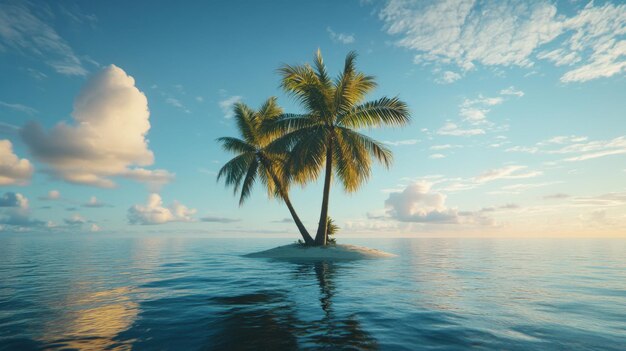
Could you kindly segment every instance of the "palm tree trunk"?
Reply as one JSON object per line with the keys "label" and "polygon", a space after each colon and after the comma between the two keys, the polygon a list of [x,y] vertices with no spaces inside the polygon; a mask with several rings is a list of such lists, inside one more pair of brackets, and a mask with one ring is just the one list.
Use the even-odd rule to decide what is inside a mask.
{"label": "palm tree trunk", "polygon": [[306,245],[314,245],[314,240],[310,235],[301,221],[290,201],[288,195],[284,193],[283,199],[289,210],[292,217],[302,236]]}
{"label": "palm tree trunk", "polygon": [[306,229],[296,212],[289,198],[288,193],[284,189],[280,181],[265,158],[261,158],[264,165],[271,175],[272,179],[278,188],[281,197],[285,203],[288,208],[291,215],[299,231],[303,238],[306,245],[314,245],[314,240]]}
{"label": "palm tree trunk", "polygon": [[323,198],[322,205],[318,228],[315,239],[315,245],[323,246],[327,245],[327,225],[328,215],[329,199],[330,187],[332,179],[332,154],[333,140],[330,136],[328,143],[326,153],[326,162],[325,177],[323,193]]}

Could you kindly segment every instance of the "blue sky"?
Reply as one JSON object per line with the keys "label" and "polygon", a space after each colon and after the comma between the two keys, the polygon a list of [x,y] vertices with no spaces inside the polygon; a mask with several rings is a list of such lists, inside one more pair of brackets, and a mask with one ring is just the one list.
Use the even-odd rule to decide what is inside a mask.
{"label": "blue sky", "polygon": [[[344,194],[339,186],[332,190],[331,213],[346,235],[393,236],[622,236],[626,235],[626,4],[607,1],[520,2],[446,0],[434,2],[425,1],[215,2],[45,2],[0,1],[0,229],[6,232],[182,233],[227,236],[298,236],[285,205],[267,199],[259,186],[243,208],[224,185],[216,182],[216,172],[230,157],[219,149],[215,138],[236,135],[230,114],[231,104],[239,100],[255,107],[273,95],[287,111],[300,112],[299,106],[281,92],[276,70],[282,63],[299,64],[309,61],[320,47],[331,72],[337,72],[350,49],[359,52],[358,69],[376,76],[379,88],[369,97],[398,96],[410,106],[414,122],[407,128],[365,131],[388,144],[396,158],[391,170],[376,168],[370,181],[357,194]],[[319,215],[321,184],[293,190],[293,203],[312,231]]]}

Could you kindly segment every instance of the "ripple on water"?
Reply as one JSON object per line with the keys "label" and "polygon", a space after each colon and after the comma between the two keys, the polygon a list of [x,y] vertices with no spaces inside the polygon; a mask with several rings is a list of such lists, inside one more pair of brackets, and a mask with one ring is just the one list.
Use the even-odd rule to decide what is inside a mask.
{"label": "ripple on water", "polygon": [[63,237],[42,239],[28,236],[5,236],[0,241],[0,309],[0,350],[71,349],[147,350],[156,349],[196,349],[219,350],[261,349],[445,350],[473,349],[540,350],[621,350],[626,343],[624,322],[626,318],[626,241],[543,241],[431,239],[393,239],[354,242],[397,254],[396,258],[381,261],[327,262],[280,262],[240,257],[245,253],[270,248],[282,241],[163,238]]}

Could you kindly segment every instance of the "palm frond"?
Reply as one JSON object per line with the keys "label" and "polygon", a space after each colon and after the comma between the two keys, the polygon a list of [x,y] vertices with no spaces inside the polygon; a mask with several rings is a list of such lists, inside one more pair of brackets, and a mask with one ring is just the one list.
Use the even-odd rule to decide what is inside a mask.
{"label": "palm frond", "polygon": [[354,192],[368,179],[371,173],[371,160],[366,149],[358,140],[354,140],[350,135],[341,130],[336,130],[336,137],[334,145],[334,152],[335,172],[343,185],[346,192]]}
{"label": "palm frond", "polygon": [[249,107],[245,104],[241,102],[236,102],[233,107],[234,117],[238,130],[240,134],[247,143],[253,144],[257,144],[257,132],[254,123],[254,116],[255,112]]}
{"label": "palm frond", "polygon": [[297,138],[293,138],[295,142],[289,154],[289,167],[291,179],[301,184],[317,179],[324,164],[326,156],[326,148],[329,135],[328,129],[322,126],[317,126],[299,130],[290,134],[297,134]]}
{"label": "palm frond", "polygon": [[314,58],[314,63],[316,71],[316,74],[321,84],[328,88],[329,86],[330,88],[331,81],[327,72],[320,49],[318,48]]}
{"label": "palm frond", "polygon": [[350,129],[341,127],[337,127],[337,129],[349,145],[356,145],[365,150],[385,167],[389,168],[393,161],[393,155],[390,149],[389,149],[381,143],[365,135]]}
{"label": "palm frond", "polygon": [[248,152],[255,152],[255,147],[251,145],[240,139],[232,137],[221,137],[215,140],[219,142],[224,150],[230,152],[237,154],[240,154]]}
{"label": "palm frond", "polygon": [[319,116],[329,116],[331,111],[329,110],[332,93],[332,89],[321,82],[313,68],[307,64],[306,65],[296,66],[285,65],[278,70],[282,77],[281,86],[288,94],[292,96],[308,110]]}
{"label": "palm frond", "polygon": [[239,203],[240,207],[246,199],[250,196],[252,188],[256,179],[258,166],[259,165],[258,161],[255,157],[250,163],[247,170],[246,174],[241,187],[241,193]]}
{"label": "palm frond", "polygon": [[354,107],[344,114],[338,117],[338,124],[344,127],[351,128],[367,128],[378,127],[387,125],[392,126],[404,126],[410,122],[410,114],[407,105],[397,98],[390,98],[384,97],[380,99],[362,104],[358,106]]}
{"label": "palm frond", "polygon": [[254,153],[244,153],[235,157],[228,162],[222,167],[218,173],[217,178],[218,181],[223,178],[225,178],[225,184],[228,186],[233,186],[235,194],[238,190],[244,176],[251,163],[254,161],[255,157]]}

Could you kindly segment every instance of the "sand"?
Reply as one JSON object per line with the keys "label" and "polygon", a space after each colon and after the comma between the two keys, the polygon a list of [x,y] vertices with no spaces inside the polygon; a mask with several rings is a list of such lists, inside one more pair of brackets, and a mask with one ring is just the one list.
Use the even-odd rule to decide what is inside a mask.
{"label": "sand", "polygon": [[290,244],[259,252],[252,253],[245,255],[246,257],[279,259],[288,260],[348,260],[371,259],[396,257],[396,255],[378,250],[369,248],[350,245],[331,245],[324,247],[307,247],[297,244]]}

